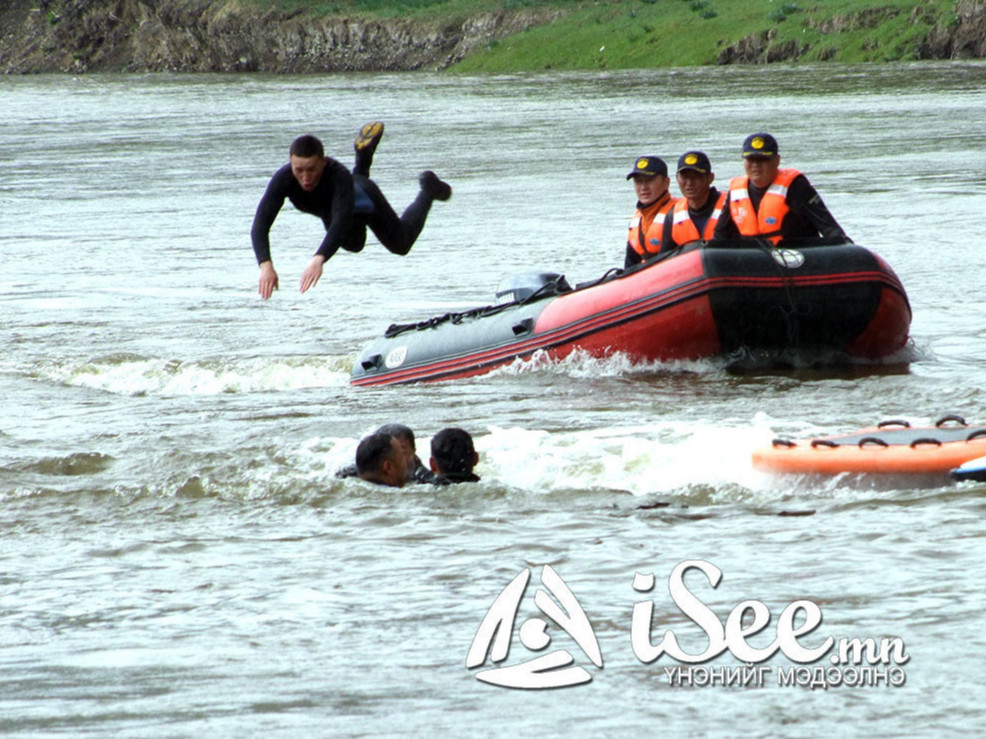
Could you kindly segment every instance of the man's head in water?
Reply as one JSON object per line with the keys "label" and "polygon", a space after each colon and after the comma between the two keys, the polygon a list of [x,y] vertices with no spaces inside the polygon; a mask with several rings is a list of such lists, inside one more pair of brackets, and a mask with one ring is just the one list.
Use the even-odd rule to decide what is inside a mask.
{"label": "man's head in water", "polygon": [[381,434],[387,434],[396,440],[405,458],[408,470],[412,470],[415,466],[416,462],[416,446],[415,437],[412,429],[405,425],[396,423],[382,425],[374,433]]}
{"label": "man's head in water", "polygon": [[455,427],[449,427],[441,430],[432,437],[430,465],[435,473],[441,475],[469,475],[478,462],[478,455],[475,450],[471,435],[463,429]]}
{"label": "man's head in water", "polygon": [[386,434],[375,433],[363,439],[358,446],[356,453],[356,464],[359,476],[362,480],[394,487],[402,487],[407,480],[408,470],[405,456],[396,439]]}
{"label": "man's head in water", "polygon": [[294,140],[290,148],[290,162],[292,174],[304,191],[311,191],[315,189],[320,181],[327,162],[321,141],[313,135],[303,135]]}

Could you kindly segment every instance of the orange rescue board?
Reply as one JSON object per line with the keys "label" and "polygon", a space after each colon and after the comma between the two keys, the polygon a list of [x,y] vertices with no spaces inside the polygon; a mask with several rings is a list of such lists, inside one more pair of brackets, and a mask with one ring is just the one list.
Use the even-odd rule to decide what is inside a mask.
{"label": "orange rescue board", "polygon": [[754,450],[753,467],[763,471],[779,473],[835,475],[845,473],[902,474],[946,474],[966,462],[986,455],[986,426],[968,426],[960,416],[947,416],[932,427],[912,427],[902,421],[888,421],[852,434],[824,437],[795,442],[776,438],[770,446]]}

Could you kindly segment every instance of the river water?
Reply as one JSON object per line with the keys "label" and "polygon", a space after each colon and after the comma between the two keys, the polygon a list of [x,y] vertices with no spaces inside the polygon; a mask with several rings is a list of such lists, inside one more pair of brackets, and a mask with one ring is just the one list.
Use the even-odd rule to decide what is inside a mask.
{"label": "river water", "polygon": [[[942,480],[776,477],[752,470],[750,452],[773,438],[845,432],[891,417],[926,424],[950,412],[986,422],[986,297],[984,293],[986,65],[923,65],[718,68],[599,74],[543,74],[466,78],[443,75],[8,77],[0,81],[0,347],[0,732],[6,736],[125,736],[534,735],[616,736],[639,730],[714,736],[969,735],[981,727],[986,486]],[[391,324],[490,303],[500,277],[537,268],[563,272],[574,284],[621,264],[634,193],[624,178],[635,156],[705,149],[722,184],[740,171],[740,141],[755,129],[776,134],[785,163],[806,172],[849,235],[885,257],[904,282],[915,314],[905,362],[847,370],[732,372],[719,360],[634,366],[619,358],[517,366],[466,381],[372,389],[349,387],[349,370],[364,344]],[[323,232],[318,220],[285,207],[271,234],[282,287],[270,301],[259,300],[249,230],[256,203],[296,134],[314,132],[347,164],[355,130],[376,117],[387,123],[373,175],[398,209],[414,196],[418,171],[433,168],[455,187],[449,203],[438,203],[410,256],[396,258],[372,239],[362,254],[337,254],[316,289],[301,295],[297,280]],[[696,569],[684,581],[722,624],[736,604],[759,599],[773,618],[749,643],[765,649],[793,601],[816,603],[824,622],[799,643],[816,647],[826,638],[900,640],[909,659],[875,665],[870,686],[827,658],[812,662],[782,652],[760,661],[727,651],[675,681],[670,655],[645,663],[631,646],[633,605],[653,602],[652,644],[670,629],[692,655],[704,651],[710,638],[670,597],[671,571],[688,560],[705,560],[722,570],[718,589]],[[500,590],[527,567],[533,573],[514,626],[537,624],[544,565],[551,566],[583,608],[601,649],[601,668],[552,620],[549,650],[566,649],[593,681],[563,690],[509,689],[478,681],[465,656]],[[379,489],[333,476],[373,427],[397,420],[415,429],[422,458],[434,431],[454,423],[475,434],[482,483],[451,488]],[[533,660],[536,640],[515,632],[506,666]],[[634,590],[634,573],[655,575],[653,591]]]}

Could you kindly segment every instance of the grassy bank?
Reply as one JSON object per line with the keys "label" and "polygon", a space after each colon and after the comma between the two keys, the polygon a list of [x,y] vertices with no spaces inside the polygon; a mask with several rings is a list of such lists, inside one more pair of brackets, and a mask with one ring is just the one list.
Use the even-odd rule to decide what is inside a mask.
{"label": "grassy bank", "polygon": [[[317,16],[405,17],[424,21],[463,19],[498,10],[555,9],[562,13],[556,21],[488,45],[486,49],[460,62],[455,68],[464,72],[494,72],[545,69],[615,69],[715,64],[722,54],[746,39],[760,39],[760,46],[768,45],[781,58],[789,56],[804,61],[900,61],[918,58],[918,45],[935,24],[946,27],[954,23],[955,7],[953,0],[740,0],[641,0],[592,2],[588,0],[503,0],[493,3],[482,0],[281,0],[273,5],[282,9],[307,12]],[[259,0],[241,0],[270,7]]]}

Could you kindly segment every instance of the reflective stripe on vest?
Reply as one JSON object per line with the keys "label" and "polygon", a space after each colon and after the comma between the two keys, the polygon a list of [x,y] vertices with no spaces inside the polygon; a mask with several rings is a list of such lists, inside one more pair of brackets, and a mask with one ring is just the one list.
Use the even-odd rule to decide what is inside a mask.
{"label": "reflective stripe on vest", "polygon": [[680,245],[703,239],[707,240],[712,239],[716,224],[722,212],[726,196],[726,192],[721,192],[718,197],[714,209],[704,227],[703,233],[699,234],[698,230],[689,213],[687,199],[682,197],[674,206],[674,214],[672,218],[672,228],[671,237],[675,244]]}
{"label": "reflective stripe on vest", "polygon": [[628,237],[628,243],[639,256],[644,257],[658,254],[663,233],[664,217],[669,209],[675,204],[676,200],[671,197],[669,192],[665,192],[658,200],[642,209],[636,209],[630,221]]}
{"label": "reflective stripe on vest", "polygon": [[779,169],[777,175],[762,197],[758,210],[754,211],[748,190],[748,176],[735,177],[730,182],[730,210],[733,221],[742,236],[763,236],[776,245],[780,242],[782,223],[789,210],[786,200],[789,186],[801,173],[794,169]]}

